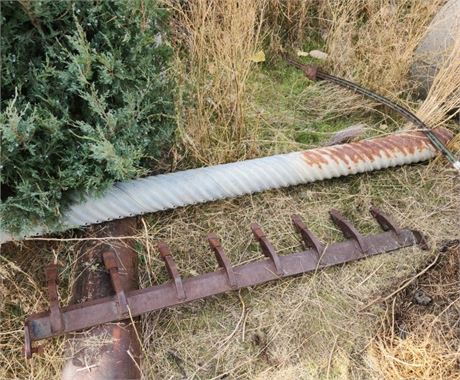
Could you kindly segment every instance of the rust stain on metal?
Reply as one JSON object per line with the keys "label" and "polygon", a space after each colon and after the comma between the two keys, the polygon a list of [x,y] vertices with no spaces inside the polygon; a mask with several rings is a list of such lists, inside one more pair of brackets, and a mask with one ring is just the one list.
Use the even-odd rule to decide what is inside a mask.
{"label": "rust stain on metal", "polygon": [[387,98],[376,93],[368,89],[362,87],[357,84],[342,78],[323,72],[316,66],[311,64],[307,65],[301,63],[284,54],[284,59],[290,64],[303,71],[306,76],[311,80],[325,80],[360,94],[384,105],[390,109],[398,113],[408,121],[417,127],[427,138],[431,146],[441,152],[457,171],[460,171],[460,162],[446,146],[447,141],[443,139],[443,135],[438,133],[430,128],[412,112]]}
{"label": "rust stain on metal", "polygon": [[351,147],[347,145],[344,145],[340,146],[334,146],[333,151],[341,157],[341,159],[347,163],[349,167],[354,163],[359,163],[357,162],[363,161],[362,157],[356,153],[356,150]]}
{"label": "rust stain on metal", "polygon": [[320,169],[324,163],[326,166],[329,162],[323,157],[321,153],[321,149],[319,149],[315,152],[311,151],[306,151],[302,153],[304,158],[309,165],[317,165]]}
{"label": "rust stain on metal", "polygon": [[[319,149],[315,151],[306,151],[301,154],[308,165],[316,165],[321,168],[322,166],[330,163],[328,159],[332,160],[338,164],[343,163],[350,169],[355,165],[362,162],[370,162],[385,157],[389,159],[396,158],[399,154],[410,155],[428,148],[430,144],[427,138],[420,132],[409,132],[396,135],[390,135],[383,137],[340,145],[336,145]],[[449,131],[443,129],[436,132],[441,140],[447,142],[452,135]]]}
{"label": "rust stain on metal", "polygon": [[[127,304],[133,317],[149,312],[180,305],[196,300],[233,290],[261,284],[270,281],[356,260],[416,244],[425,245],[424,237],[417,231],[399,228],[392,220],[376,208],[372,208],[371,213],[385,232],[372,235],[362,235],[352,223],[336,210],[331,211],[331,218],[344,235],[347,240],[327,245],[323,244],[306,226],[297,214],[292,217],[293,224],[305,246],[305,251],[280,256],[259,225],[254,222],[250,227],[260,247],[265,259],[236,266],[232,266],[223,249],[217,236],[213,234],[208,236],[208,241],[219,266],[217,271],[182,279],[166,242],[159,242],[159,248],[171,281],[144,289],[140,289],[123,287]],[[63,330],[59,332],[51,329],[51,316],[49,310],[29,316],[26,321],[25,349],[31,354],[37,348],[32,348],[32,342],[110,322],[122,321],[124,317],[119,310],[120,297],[112,290],[110,294],[105,294],[100,298],[61,308],[64,323]],[[135,371],[132,361],[126,356],[127,351],[140,353],[140,349],[132,346],[138,340],[132,340],[130,325],[124,322],[116,325],[103,325],[95,329],[108,329],[112,338],[111,352],[100,365],[108,371],[128,367]],[[133,255],[128,255],[128,260],[117,263],[117,268],[127,267],[134,268],[129,262]],[[118,259],[121,253],[115,249]],[[114,360],[121,365],[113,365]],[[114,268],[114,264],[107,267]],[[107,252],[107,247],[102,248]]]}
{"label": "rust stain on metal", "polygon": [[356,151],[360,152],[362,158],[363,156],[366,158],[361,160],[364,161],[366,160],[364,159],[371,160],[373,159],[372,153],[361,144],[356,143],[352,143],[351,142],[350,147]]}

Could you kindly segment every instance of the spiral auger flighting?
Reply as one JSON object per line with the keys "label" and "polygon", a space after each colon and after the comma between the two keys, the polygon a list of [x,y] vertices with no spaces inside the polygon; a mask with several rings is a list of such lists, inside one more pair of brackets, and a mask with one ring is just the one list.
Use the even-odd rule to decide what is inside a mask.
{"label": "spiral auger flighting", "polygon": [[[84,201],[73,205],[64,213],[60,225],[60,230],[90,225],[147,213],[151,213],[184,206],[240,196],[272,189],[297,185],[338,177],[415,163],[433,158],[436,154],[436,150],[424,134],[418,131],[411,131],[345,144],[337,145],[225,164],[148,177],[116,184],[99,197],[87,196]],[[38,226],[27,235],[13,236],[0,231],[1,242],[47,233],[55,231]],[[451,132],[442,127],[432,131],[441,142],[447,143],[452,136]]]}

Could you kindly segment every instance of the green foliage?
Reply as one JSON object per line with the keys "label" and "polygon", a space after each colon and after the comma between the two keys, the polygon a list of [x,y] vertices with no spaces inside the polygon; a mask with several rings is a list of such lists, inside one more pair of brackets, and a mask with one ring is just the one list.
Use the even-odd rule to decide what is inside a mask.
{"label": "green foliage", "polygon": [[164,28],[166,15],[153,0],[125,1],[1,1],[1,59],[2,91],[0,120],[1,126],[1,142],[2,228],[14,231],[27,230],[29,220],[49,224],[55,222],[69,201],[71,195],[86,192],[100,192],[115,181],[128,179],[148,173],[155,161],[171,141],[175,125],[172,97],[173,84],[168,73],[171,49],[165,40]]}

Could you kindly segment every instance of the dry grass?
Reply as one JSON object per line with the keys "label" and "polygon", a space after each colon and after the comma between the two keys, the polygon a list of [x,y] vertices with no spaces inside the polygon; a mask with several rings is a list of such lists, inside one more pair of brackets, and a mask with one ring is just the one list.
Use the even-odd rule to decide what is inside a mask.
{"label": "dry grass", "polygon": [[429,125],[433,127],[444,124],[447,120],[458,116],[460,108],[460,31],[459,31],[455,42],[443,65],[439,69],[438,73],[434,78],[432,85],[426,99],[418,110],[417,115]]}
{"label": "dry grass", "polygon": [[433,339],[430,332],[427,333],[426,326],[422,323],[417,331],[412,332],[409,336],[404,339],[397,337],[392,340],[381,340],[373,344],[372,349],[372,355],[377,358],[376,365],[383,378],[390,380],[411,379],[431,380],[440,379],[458,379],[459,374],[457,361],[460,355],[450,348],[446,347]]}
{"label": "dry grass", "polygon": [[[261,72],[250,60],[251,56],[263,46],[267,48],[267,59],[273,61],[277,52],[288,47],[301,46],[301,41],[317,40],[318,28],[324,31],[326,49],[330,55],[328,63],[334,72],[377,90],[385,95],[412,106],[409,95],[412,85],[408,75],[415,49],[425,32],[425,28],[443,1],[404,0],[390,4],[382,0],[365,1],[355,0],[345,2],[330,0],[316,5],[312,2],[271,0],[243,1],[202,1],[192,2],[166,1],[174,16],[173,28],[176,51],[177,68],[181,91],[178,96],[179,139],[183,148],[176,157],[183,162],[182,167],[199,164],[211,164],[234,161],[260,155],[261,141],[273,138],[266,130],[266,116],[250,117],[259,102],[254,101],[254,85]],[[422,116],[428,116],[429,112],[439,115],[434,118],[430,116],[428,121],[439,122],[445,115],[435,109],[443,102],[439,100],[439,93],[434,93],[420,111]],[[346,103],[353,96],[342,96]],[[446,78],[453,78],[455,73],[447,73]],[[445,86],[441,84],[438,88],[445,92]],[[297,104],[307,97],[298,97]],[[271,94],[274,100],[279,94]]]}
{"label": "dry grass", "polygon": [[[31,361],[25,361],[23,354],[23,326],[25,315],[47,308],[47,297],[44,285],[44,267],[53,260],[52,250],[63,260],[64,256],[72,252],[71,248],[61,243],[50,244],[46,243],[1,245],[0,266],[1,296],[0,321],[1,325],[0,340],[0,379],[46,379],[59,378],[61,366],[64,361],[63,354],[63,339],[58,339],[52,342],[44,357],[39,357]],[[64,271],[61,292],[62,302],[68,302],[68,277]],[[70,266],[66,266],[64,270],[69,270]]]}
{"label": "dry grass", "polygon": [[269,47],[271,53],[278,53],[287,44],[296,47],[300,47],[314,30],[312,27],[312,18],[310,14],[314,4],[312,0],[267,0],[264,24],[264,35],[267,41],[265,45]]}
{"label": "dry grass", "polygon": [[[434,379],[458,379],[460,375],[458,364],[460,353],[458,349],[458,327],[460,312],[458,255],[460,246],[457,240],[456,247],[454,246],[440,257],[435,267],[428,271],[403,292],[389,302],[387,317],[381,330],[370,346],[369,353],[369,361],[379,377],[387,379]],[[428,295],[433,299],[430,305],[418,305],[414,300],[415,292],[421,292],[424,296]]]}
{"label": "dry grass", "polygon": [[269,47],[270,55],[266,59],[273,60],[285,41],[300,43],[304,38],[308,28],[308,12],[311,2],[299,1],[265,0],[219,0],[188,2],[165,0],[174,17],[173,27],[174,41],[177,53],[176,58],[177,73],[181,85],[178,100],[179,139],[184,150],[180,153],[188,159],[187,167],[192,161],[199,164],[213,164],[234,161],[252,157],[260,153],[256,141],[260,134],[260,124],[257,119],[247,120],[247,113],[253,106],[250,99],[253,95],[248,82],[256,64],[251,61],[251,57],[264,46]]}
{"label": "dry grass", "polygon": [[323,3],[321,12],[326,31],[326,45],[335,73],[356,81],[375,90],[379,90],[384,95],[397,97],[412,88],[408,76],[414,52],[425,32],[425,28],[443,1],[403,0],[392,2],[381,0],[354,0],[344,1],[328,0]]}
{"label": "dry grass", "polygon": [[[261,130],[255,142],[266,155],[284,153],[312,148],[323,144],[330,139],[337,130],[345,128],[355,123],[367,123],[369,133],[382,133],[380,126],[382,122],[381,118],[376,119],[372,103],[358,95],[336,86],[325,83],[312,83],[307,80],[302,73],[289,66],[282,66],[276,70],[265,72],[260,71],[253,74],[250,83],[253,90],[252,106],[247,115],[248,120],[256,120]],[[390,119],[387,124],[394,124]]]}
{"label": "dry grass", "polygon": [[246,141],[253,141],[257,131],[253,126],[249,127],[245,121],[245,114],[247,107],[247,81],[252,63],[250,59],[259,47],[265,0],[224,1],[195,1],[191,2],[171,1],[169,6],[173,11],[175,21],[173,25],[177,50],[177,59],[178,75],[183,86],[183,92],[180,97],[179,111],[180,121],[180,138],[187,151],[189,157],[203,164],[211,164],[240,159],[254,154],[255,147]]}

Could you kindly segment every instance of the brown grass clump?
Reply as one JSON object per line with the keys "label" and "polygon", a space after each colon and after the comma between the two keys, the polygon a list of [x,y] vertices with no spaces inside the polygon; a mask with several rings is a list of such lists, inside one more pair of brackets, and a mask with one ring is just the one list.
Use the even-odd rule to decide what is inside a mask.
{"label": "brown grass clump", "polygon": [[435,127],[444,124],[447,120],[457,117],[460,110],[460,30],[451,50],[444,62],[435,76],[429,92],[425,100],[418,110],[417,115],[431,127]]}
{"label": "brown grass clump", "polygon": [[326,20],[324,24],[327,31],[326,36],[326,45],[335,73],[356,81],[375,90],[379,90],[385,95],[396,96],[411,88],[408,76],[414,52],[425,32],[425,28],[443,1],[405,0],[390,2],[382,0],[353,0],[343,1],[329,0],[322,3],[321,10],[322,18]]}
{"label": "brown grass clump", "polygon": [[250,129],[245,121],[248,97],[247,82],[252,63],[250,59],[259,48],[260,36],[265,0],[216,0],[214,1],[195,1],[189,2],[171,1],[169,7],[173,10],[176,48],[178,52],[177,59],[178,74],[183,85],[179,107],[180,125],[180,138],[188,152],[190,157],[204,164],[212,164],[241,159],[252,155],[255,148],[250,142],[258,132],[253,125]]}
{"label": "brown grass clump", "polygon": [[288,44],[299,48],[313,30],[311,23],[312,20],[309,12],[314,5],[312,0],[267,0],[264,24],[265,37],[268,41],[267,45],[271,52],[275,53],[282,49],[283,45]]}
{"label": "brown grass clump", "polygon": [[[446,380],[460,378],[458,339],[458,323],[460,315],[459,278],[458,258],[460,246],[458,240],[449,250],[438,258],[436,265],[411,284],[411,286],[389,301],[390,306],[382,329],[370,345],[369,353],[369,363],[379,377],[391,380],[407,379]],[[423,297],[427,301],[431,299],[430,303],[419,304],[416,297]]]}
{"label": "brown grass clump", "polygon": [[373,344],[372,349],[372,355],[380,359],[377,364],[379,372],[383,374],[383,378],[390,380],[414,379],[427,380],[444,379],[442,380],[456,379],[460,376],[457,363],[459,354],[450,350],[439,343],[431,337],[431,334],[426,332],[426,326],[420,326],[420,331],[416,331],[410,334],[408,338],[402,339],[398,337],[392,340],[381,340]]}

